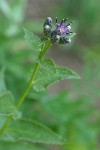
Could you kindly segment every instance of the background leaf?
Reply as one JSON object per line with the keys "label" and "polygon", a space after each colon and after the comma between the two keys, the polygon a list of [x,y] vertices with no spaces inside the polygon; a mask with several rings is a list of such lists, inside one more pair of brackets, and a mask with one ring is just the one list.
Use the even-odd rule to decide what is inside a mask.
{"label": "background leaf", "polygon": [[40,91],[45,90],[45,88],[49,87],[48,86],[57,82],[64,79],[78,79],[80,78],[78,74],[77,74],[73,71],[67,68],[61,67],[55,64],[53,60],[51,59],[46,59],[44,60],[39,60],[38,62],[40,65],[40,69],[36,78],[34,82],[33,83],[33,87],[36,91]]}
{"label": "background leaf", "polygon": [[0,95],[0,115],[10,115],[15,114],[16,110],[14,98],[12,94],[8,91],[3,93]]}
{"label": "background leaf", "polygon": [[34,145],[33,143],[21,142],[0,142],[0,148],[3,150],[47,150],[43,148],[41,148],[39,147]]}
{"label": "background leaf", "polygon": [[19,23],[22,22],[23,18],[24,11],[26,4],[26,0],[25,0],[12,1],[10,0],[10,5],[9,2],[2,0],[0,0],[0,9],[7,18],[12,22],[13,22],[13,24]]}
{"label": "background leaf", "polygon": [[10,7],[6,1],[2,0],[0,0],[0,9],[4,14],[7,18],[11,19],[12,15],[12,13]]}

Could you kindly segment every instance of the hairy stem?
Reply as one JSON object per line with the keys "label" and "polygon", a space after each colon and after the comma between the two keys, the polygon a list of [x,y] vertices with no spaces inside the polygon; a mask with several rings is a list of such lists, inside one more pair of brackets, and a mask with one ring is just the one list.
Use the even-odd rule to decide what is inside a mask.
{"label": "hairy stem", "polygon": [[[37,62],[34,69],[30,80],[24,92],[16,105],[17,110],[20,106],[21,106],[25,99],[31,87],[36,75],[39,68],[39,66],[38,62]],[[48,40],[46,43],[42,45],[41,51],[39,55],[38,59],[41,59],[44,55],[51,45],[51,44]],[[12,119],[13,115],[10,115],[5,122],[3,126],[0,131],[0,136],[2,136],[4,132],[5,132],[8,125]]]}
{"label": "hairy stem", "polygon": [[37,62],[36,65],[32,74],[32,76],[29,82],[25,91],[18,102],[16,106],[17,109],[20,107],[28,93],[31,87],[33,81],[38,70],[39,66],[39,64]]}

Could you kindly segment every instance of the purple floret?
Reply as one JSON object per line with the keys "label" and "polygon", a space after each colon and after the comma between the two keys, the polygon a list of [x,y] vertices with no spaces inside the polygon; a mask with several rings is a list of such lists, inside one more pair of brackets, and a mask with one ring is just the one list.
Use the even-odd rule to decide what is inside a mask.
{"label": "purple floret", "polygon": [[58,35],[62,35],[67,34],[70,32],[71,26],[69,25],[64,24],[66,23],[59,23],[61,24],[56,24],[56,30],[55,30]]}

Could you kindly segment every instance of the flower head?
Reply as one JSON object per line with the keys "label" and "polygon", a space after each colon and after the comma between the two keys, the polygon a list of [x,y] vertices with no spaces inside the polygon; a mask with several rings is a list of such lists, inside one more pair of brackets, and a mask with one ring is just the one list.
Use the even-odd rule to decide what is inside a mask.
{"label": "flower head", "polygon": [[58,24],[56,25],[56,29],[55,29],[58,35],[63,35],[67,33],[67,35],[70,31],[71,27],[70,25],[67,25],[63,23],[62,24]]}
{"label": "flower head", "polygon": [[[56,27],[54,31],[51,31],[52,25],[52,21],[50,20],[53,20],[49,17],[45,20],[44,27],[44,34],[45,36],[50,38],[51,42],[54,43],[65,44],[71,42],[71,39],[67,37],[69,35],[74,33],[69,31],[71,30],[71,23],[74,23],[72,22],[71,22],[67,24],[65,23],[68,18],[64,19],[62,19],[61,23],[58,23],[57,16],[56,19]],[[48,24],[48,29],[47,27]]]}
{"label": "flower head", "polygon": [[57,18],[56,16],[56,29],[55,30],[58,35],[60,35],[69,34],[71,29],[71,23],[67,24],[65,24],[65,23],[68,18],[66,19],[62,19],[61,23],[59,24],[58,25],[57,21],[58,23]]}

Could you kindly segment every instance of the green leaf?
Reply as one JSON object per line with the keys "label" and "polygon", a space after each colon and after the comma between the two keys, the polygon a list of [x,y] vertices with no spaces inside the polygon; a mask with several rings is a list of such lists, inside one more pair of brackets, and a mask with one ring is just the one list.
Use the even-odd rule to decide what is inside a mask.
{"label": "green leaf", "polygon": [[16,119],[20,117],[22,115],[19,113],[20,112],[16,110],[15,101],[13,95],[8,91],[4,92],[4,93],[0,95],[0,115],[2,116],[6,116],[13,115],[13,119]]}
{"label": "green leaf", "polygon": [[34,82],[33,83],[33,87],[36,91],[40,91],[45,90],[45,88],[49,87],[48,86],[57,82],[64,79],[78,79],[80,78],[78,74],[71,70],[67,68],[66,68],[56,65],[52,59],[46,59],[44,60],[39,60],[38,62],[40,66],[40,69],[38,73]]}
{"label": "green leaf", "polygon": [[26,42],[27,42],[34,51],[36,51],[40,52],[41,48],[41,40],[31,32],[25,29],[24,28]]}
{"label": "green leaf", "polygon": [[40,143],[53,144],[62,144],[64,143],[64,139],[60,136],[53,132],[52,130],[45,126],[35,121],[23,119],[15,121],[13,121],[11,125],[8,127],[4,136],[3,140],[8,141],[24,141],[36,143]]}
{"label": "green leaf", "polygon": [[0,146],[1,150],[46,150],[39,147],[36,146],[32,143],[23,142],[19,141],[20,142],[0,142]]}

